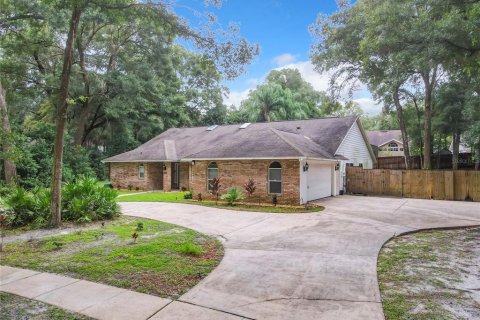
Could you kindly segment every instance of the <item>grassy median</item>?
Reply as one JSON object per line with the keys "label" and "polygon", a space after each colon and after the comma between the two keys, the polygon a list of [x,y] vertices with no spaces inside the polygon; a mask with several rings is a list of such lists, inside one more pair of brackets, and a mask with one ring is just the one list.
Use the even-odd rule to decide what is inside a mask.
{"label": "grassy median", "polygon": [[175,299],[199,282],[218,265],[223,255],[222,246],[216,239],[186,228],[154,220],[121,217],[115,220],[106,222],[104,226],[98,223],[97,227],[84,230],[77,230],[71,233],[7,243],[0,257],[1,263],[5,265],[61,274],[151,294]]}

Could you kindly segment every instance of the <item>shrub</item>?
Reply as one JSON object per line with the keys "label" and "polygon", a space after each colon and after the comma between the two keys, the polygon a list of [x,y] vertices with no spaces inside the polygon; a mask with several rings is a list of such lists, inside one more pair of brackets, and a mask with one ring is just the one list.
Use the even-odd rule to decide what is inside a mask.
{"label": "shrub", "polygon": [[218,198],[220,194],[221,183],[220,185],[220,183],[221,181],[219,177],[215,177],[211,180],[210,185],[210,192],[215,196],[216,200],[216,202],[218,202]]}
{"label": "shrub", "polygon": [[184,199],[193,199],[193,193],[190,191],[184,194]]}
{"label": "shrub", "polygon": [[179,248],[179,251],[184,254],[189,255],[196,256],[200,256],[202,253],[202,248],[199,246],[192,243],[188,241],[184,242]]}
{"label": "shrub", "polygon": [[221,199],[227,200],[227,201],[229,205],[233,205],[236,201],[241,200],[245,198],[243,194],[241,193],[237,187],[230,187],[228,190],[227,194],[222,195]]}
{"label": "shrub", "polygon": [[256,191],[256,182],[252,179],[250,178],[244,186],[244,188],[247,193],[249,199],[250,201],[250,199],[255,191]]}
{"label": "shrub", "polygon": [[7,217],[8,224],[12,226],[20,226],[28,224],[34,221],[35,219],[34,203],[33,194],[20,187],[17,187],[12,189],[10,193],[5,197],[5,203],[11,210]]}
{"label": "shrub", "polygon": [[100,186],[97,180],[93,178],[81,178],[71,183],[66,183],[63,189],[63,195],[62,200],[63,208],[62,212],[64,220],[68,220],[80,222],[110,219],[119,214],[119,208],[115,200],[117,192],[112,189],[104,188]]}

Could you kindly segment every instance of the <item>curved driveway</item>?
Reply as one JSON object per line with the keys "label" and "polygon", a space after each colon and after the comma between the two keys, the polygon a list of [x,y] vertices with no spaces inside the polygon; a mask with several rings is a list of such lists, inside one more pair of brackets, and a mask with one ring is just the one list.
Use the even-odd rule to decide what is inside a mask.
{"label": "curved driveway", "polygon": [[418,229],[463,226],[480,225],[480,203],[408,199],[344,196],[317,201],[326,208],[323,212],[303,214],[275,214],[231,211],[192,205],[165,203],[120,203],[125,214],[170,222],[222,238],[225,248],[225,256],[220,265],[206,278],[177,301],[170,304],[155,315],[152,319],[268,319],[384,319],[376,275],[376,262],[378,253],[384,243],[393,236]]}

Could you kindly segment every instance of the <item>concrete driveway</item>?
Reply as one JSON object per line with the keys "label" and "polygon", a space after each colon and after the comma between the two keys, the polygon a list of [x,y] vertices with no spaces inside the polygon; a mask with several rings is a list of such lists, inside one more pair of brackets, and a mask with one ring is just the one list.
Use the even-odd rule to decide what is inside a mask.
{"label": "concrete driveway", "polygon": [[403,233],[428,228],[480,225],[480,203],[369,197],[342,196],[317,202],[327,208],[323,212],[303,214],[274,214],[230,211],[191,205],[160,203],[121,203],[124,214],[161,220],[177,224],[219,237],[224,242],[225,256],[220,265],[206,278],[177,301],[170,304],[155,315],[154,319],[285,319],[384,319],[376,274],[377,255],[383,244],[391,237]]}

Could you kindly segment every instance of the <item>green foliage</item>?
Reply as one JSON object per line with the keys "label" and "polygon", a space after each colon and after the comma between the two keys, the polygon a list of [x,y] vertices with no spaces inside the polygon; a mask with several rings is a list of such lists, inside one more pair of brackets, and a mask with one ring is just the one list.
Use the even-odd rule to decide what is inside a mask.
{"label": "green foliage", "polygon": [[228,204],[230,205],[234,205],[235,202],[241,200],[245,199],[245,198],[242,192],[236,187],[230,187],[227,192],[227,193],[221,196],[221,199],[226,200],[227,200]]}
{"label": "green foliage", "polygon": [[110,219],[116,216],[120,213],[119,208],[115,200],[117,195],[116,191],[111,189],[102,187],[95,178],[81,178],[73,182],[64,184],[62,202],[63,208],[63,219],[73,221],[78,221],[80,222]]}
{"label": "green foliage", "polygon": [[[67,221],[73,221],[81,223],[112,218],[116,216],[120,213],[117,205],[115,199],[117,195],[116,191],[108,188],[103,188],[94,178],[80,178],[74,182],[65,184],[63,190],[63,219]],[[5,198],[5,205],[9,208],[8,223],[12,226],[32,225],[37,227],[46,225],[49,221],[50,217],[50,193],[49,189],[37,187],[29,191],[21,187],[12,188]]]}
{"label": "green foliage", "polygon": [[179,248],[179,251],[184,254],[186,255],[199,256],[202,254],[202,247],[194,244],[194,243],[187,241],[186,242],[182,244]]}
{"label": "green foliage", "polygon": [[13,214],[8,216],[8,224],[15,226],[19,226],[29,224],[35,220],[34,203],[33,197],[32,193],[27,191],[20,187],[15,187],[5,198],[5,204],[12,210]]}
{"label": "green foliage", "polygon": [[193,199],[193,194],[190,190],[189,192],[185,193],[183,196],[184,199]]}

